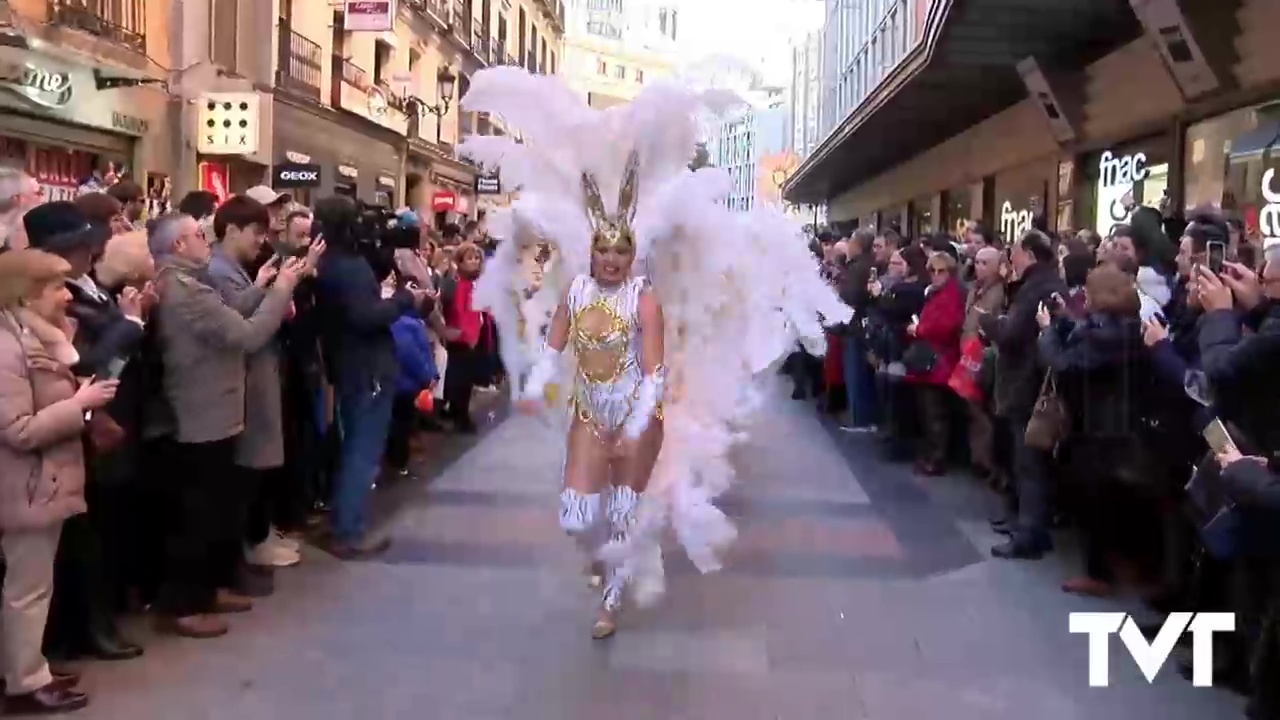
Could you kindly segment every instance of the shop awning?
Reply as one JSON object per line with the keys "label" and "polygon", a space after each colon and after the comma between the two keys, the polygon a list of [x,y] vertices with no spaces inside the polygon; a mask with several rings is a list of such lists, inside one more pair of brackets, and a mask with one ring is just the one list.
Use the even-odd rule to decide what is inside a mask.
{"label": "shop awning", "polygon": [[951,137],[1028,96],[1015,64],[1032,55],[1045,66],[1081,67],[1142,34],[1141,26],[1127,3],[1114,0],[934,0],[919,44],[860,106],[851,112],[805,161],[787,183],[783,194],[788,201],[816,205]]}

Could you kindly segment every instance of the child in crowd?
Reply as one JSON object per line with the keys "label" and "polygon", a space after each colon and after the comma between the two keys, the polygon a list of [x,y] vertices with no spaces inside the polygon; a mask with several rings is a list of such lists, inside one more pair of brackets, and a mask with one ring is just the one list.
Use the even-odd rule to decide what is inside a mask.
{"label": "child in crowd", "polygon": [[386,456],[388,466],[402,476],[409,474],[407,469],[410,453],[410,441],[418,424],[419,409],[417,399],[424,391],[429,397],[439,379],[434,357],[434,348],[427,332],[427,325],[416,309],[407,309],[392,325],[396,353],[400,368],[393,408],[392,422],[388,435]]}

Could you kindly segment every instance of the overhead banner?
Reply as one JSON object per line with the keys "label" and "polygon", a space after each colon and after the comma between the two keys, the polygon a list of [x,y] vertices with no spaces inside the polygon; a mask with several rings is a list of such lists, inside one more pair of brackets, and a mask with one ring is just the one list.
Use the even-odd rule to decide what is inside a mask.
{"label": "overhead banner", "polygon": [[344,5],[345,16],[343,26],[346,31],[389,31],[394,29],[394,21],[396,13],[396,0],[345,0]]}

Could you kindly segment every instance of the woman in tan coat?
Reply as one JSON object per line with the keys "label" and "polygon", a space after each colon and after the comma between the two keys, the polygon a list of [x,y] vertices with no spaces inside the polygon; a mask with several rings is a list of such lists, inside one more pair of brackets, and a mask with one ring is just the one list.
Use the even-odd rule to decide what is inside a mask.
{"label": "woman in tan coat", "polygon": [[62,524],[67,518],[85,512],[83,434],[88,414],[106,404],[115,394],[115,382],[79,382],[69,369],[79,360],[71,341],[73,333],[65,313],[70,295],[64,284],[71,266],[63,259],[41,251],[26,249],[0,254],[0,534],[7,566],[0,608],[0,653],[6,684],[5,713],[53,713],[78,709],[87,705],[87,696],[73,689],[78,679],[71,674],[53,674],[40,650],[53,588],[53,566]]}

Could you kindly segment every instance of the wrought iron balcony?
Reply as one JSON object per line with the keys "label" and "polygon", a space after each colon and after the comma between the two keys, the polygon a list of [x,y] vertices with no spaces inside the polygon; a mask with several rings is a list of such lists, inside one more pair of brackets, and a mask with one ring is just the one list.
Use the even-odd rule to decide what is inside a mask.
{"label": "wrought iron balcony", "polygon": [[48,0],[49,15],[51,24],[80,30],[145,54],[146,46],[146,0]]}
{"label": "wrought iron balcony", "polygon": [[350,109],[351,102],[343,103],[343,86],[347,85],[364,92],[370,85],[370,79],[367,72],[347,59],[335,53],[332,57],[331,101],[332,107]]}
{"label": "wrought iron balcony", "polygon": [[470,46],[474,54],[478,57],[487,65],[493,64],[493,59],[491,53],[491,43],[487,34],[479,28],[474,28],[473,33],[472,42]]}
{"label": "wrought iron balcony", "polygon": [[429,14],[434,18],[442,22],[447,22],[449,15],[449,4],[448,0],[406,0],[406,5],[412,10]]}
{"label": "wrought iron balcony", "polygon": [[451,23],[454,35],[465,45],[469,43],[471,39],[472,27],[472,18],[470,6],[463,0],[454,0],[451,19]]}
{"label": "wrought iron balcony", "polygon": [[509,66],[514,66],[519,67],[521,64],[517,57],[513,55],[510,54],[506,55],[505,64]]}
{"label": "wrought iron balcony", "polygon": [[322,100],[322,78],[323,72],[322,61],[323,51],[320,45],[294,31],[288,26],[282,24],[279,28],[279,53],[276,77],[276,86],[282,89],[300,95],[317,102]]}

